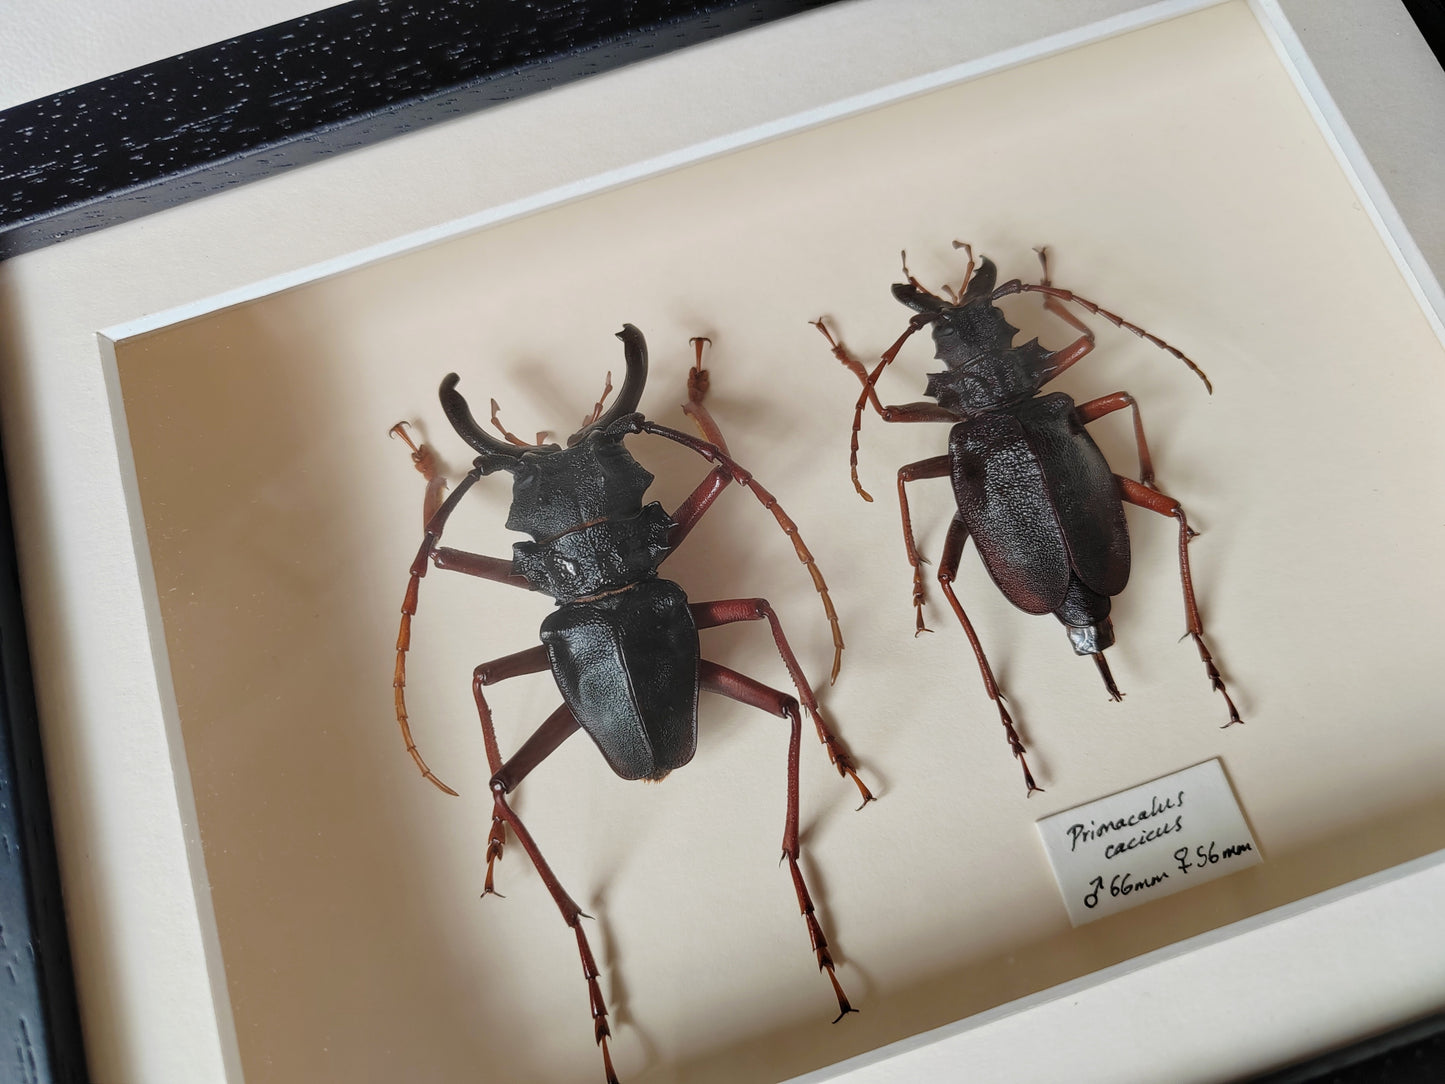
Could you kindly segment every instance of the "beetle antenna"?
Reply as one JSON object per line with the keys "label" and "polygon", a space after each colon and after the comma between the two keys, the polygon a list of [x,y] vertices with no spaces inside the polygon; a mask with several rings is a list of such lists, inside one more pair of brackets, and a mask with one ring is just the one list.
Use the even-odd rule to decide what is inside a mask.
{"label": "beetle antenna", "polygon": [[1064,302],[1076,304],[1093,314],[1104,318],[1116,326],[1135,334],[1182,361],[1204,384],[1209,393],[1213,392],[1212,383],[1202,369],[1185,354],[1162,339],[1093,302],[1070,291],[1051,286],[1046,283],[1031,284],[1015,279],[998,288],[991,296],[992,300],[1023,292],[1041,293]]}
{"label": "beetle antenna", "polygon": [[[447,519],[465,494],[481,476],[482,468],[474,467],[428,517],[424,538],[410,569],[408,584],[401,607],[394,674],[394,701],[397,720],[406,749],[423,776],[444,793],[456,796],[457,792],[440,780],[431,770],[419,752],[410,728],[405,698],[406,660],[410,645],[412,619],[417,612],[420,582],[425,575]],[[428,506],[432,497],[432,462],[423,445],[413,453],[413,461],[428,480]],[[392,431],[411,444],[400,422]]]}
{"label": "beetle antenna", "polygon": [[497,469],[497,460],[509,461],[517,459],[520,454],[514,447],[489,435],[476,421],[465,399],[456,389],[459,379],[458,374],[450,373],[443,379],[439,392],[439,396],[444,412],[458,435],[476,451],[493,461],[492,469]]}
{"label": "beetle antenna", "polygon": [[[959,288],[960,296],[965,293],[974,273],[976,264],[971,244],[954,239],[952,243],[954,249],[966,251],[967,263],[962,282]],[[949,295],[952,296],[952,290]]]}
{"label": "beetle antenna", "polygon": [[773,516],[792,544],[799,560],[806,568],[820,597],[831,632],[834,648],[831,680],[835,682],[841,666],[841,655],[845,645],[836,611],[823,576],[804,541],[796,524],[773,495],[729,455],[714,444],[650,421],[639,415],[631,424],[635,431],[648,433],[666,438],[689,448],[707,460],[726,469],[734,481],[748,489]]}
{"label": "beetle antenna", "polygon": [[[492,398],[490,402],[491,413],[490,418],[491,423],[511,445],[521,447],[529,447],[534,446],[529,444],[506,429],[499,419],[499,406],[496,399]],[[541,444],[546,434],[545,431],[538,434],[537,447]]]}
{"label": "beetle antenna", "polygon": [[605,401],[613,389],[611,370],[606,373],[604,384],[604,388],[592,411],[583,420],[581,428],[585,428],[598,420],[601,415]]}
{"label": "beetle antenna", "polygon": [[569,447],[575,445],[589,428],[605,429],[619,419],[637,410],[648,375],[648,357],[645,339],[641,331],[629,322],[615,335],[623,343],[626,369],[622,387],[615,402],[593,422],[570,436],[566,442]]}
{"label": "beetle antenna", "polygon": [[894,360],[906,341],[921,328],[937,319],[939,313],[925,312],[912,317],[906,330],[883,354],[877,366],[867,375],[863,389],[855,406],[850,439],[850,475],[856,491],[865,501],[872,502],[872,496],[862,487],[858,472],[859,437],[864,410],[871,396],[876,399],[875,385],[882,372]]}

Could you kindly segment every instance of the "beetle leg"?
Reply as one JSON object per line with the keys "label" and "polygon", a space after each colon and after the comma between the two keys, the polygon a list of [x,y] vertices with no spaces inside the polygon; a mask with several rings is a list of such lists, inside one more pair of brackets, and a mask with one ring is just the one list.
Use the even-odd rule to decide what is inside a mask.
{"label": "beetle leg", "polygon": [[[598,420],[603,412],[604,405],[613,388],[611,380],[611,370],[606,373],[604,387],[593,409],[583,420],[581,428],[585,428]],[[541,434],[537,443],[541,444]]]}
{"label": "beetle leg", "polygon": [[981,673],[986,691],[998,709],[1011,752],[1021,765],[1028,794],[1043,790],[1034,782],[1025,757],[1025,749],[1004,703],[1004,699],[973,627],[957,598],[952,585],[968,535],[968,528],[961,515],[956,515],[948,530],[938,573],[940,585],[972,645]]}
{"label": "beetle leg", "polygon": [[827,339],[835,357],[849,369],[869,392],[869,402],[885,422],[956,422],[961,419],[957,414],[932,401],[925,400],[906,404],[882,404],[870,383],[868,371],[828,330],[822,318],[810,321]]}
{"label": "beetle leg", "polygon": [[1132,408],[1134,429],[1140,467],[1139,481],[1146,487],[1154,488],[1154,473],[1152,460],[1145,437],[1138,403],[1130,393],[1121,391],[1076,405],[1076,410],[1082,422],[1087,423],[1126,407]]}
{"label": "beetle leg", "polygon": [[702,364],[704,344],[711,345],[711,340],[704,336],[695,336],[689,340],[695,351],[695,361],[689,372],[687,381],[688,401],[682,408],[685,414],[692,418],[699,429],[703,438],[726,452],[728,448],[720,429],[703,402],[710,388],[710,373]]}
{"label": "beetle leg", "polygon": [[874,800],[874,796],[858,775],[854,761],[839,739],[833,734],[822,713],[816,697],[787,641],[775,612],[764,598],[725,600],[691,604],[690,608],[697,628],[704,629],[740,621],[768,620],[776,645],[803,704],[815,724],[818,735],[840,777],[851,778],[859,790],[863,805]]}
{"label": "beetle leg", "polygon": [[865,501],[872,502],[872,497],[861,485],[857,470],[862,414],[866,404],[871,404],[883,420],[890,422],[939,421],[956,422],[959,416],[935,402],[922,401],[909,404],[883,406],[876,393],[875,385],[884,368],[892,362],[904,343],[918,330],[932,320],[932,315],[912,319],[906,330],[881,357],[879,364],[871,373],[832,336],[821,318],[812,322],[828,341],[836,358],[858,377],[863,388],[855,407],[853,425],[850,435],[850,475],[856,491]]}
{"label": "beetle leg", "polygon": [[401,420],[387,432],[393,437],[400,437],[409,448],[413,464],[426,481],[426,492],[424,501],[423,520],[424,525],[428,524],[441,506],[446,483],[438,468],[435,454],[428,444],[415,444],[408,432],[409,424]]}
{"label": "beetle leg", "polygon": [[1184,510],[1177,500],[1131,479],[1116,475],[1125,501],[1157,513],[1175,518],[1179,524],[1179,555],[1181,578],[1184,596],[1187,632],[1192,638],[1203,662],[1212,688],[1224,697],[1230,718],[1225,727],[1243,721],[1229,695],[1221,675],[1203,637],[1203,627],[1194,593],[1187,549],[1189,542],[1196,533],[1189,527]]}
{"label": "beetle leg", "polygon": [[835,973],[835,965],[800,866],[799,813],[799,767],[801,720],[798,703],[794,698],[764,685],[745,675],[704,659],[699,663],[699,686],[789,720],[791,728],[788,760],[787,805],[782,855],[788,862],[801,913],[805,920],[820,971],[826,971],[834,991],[840,1011],[834,1022],[857,1010],[852,1007]]}
{"label": "beetle leg", "polygon": [[[747,488],[774,518],[780,528],[792,543],[796,556],[808,571],[825,611],[832,635],[834,655],[830,681],[836,681],[841,663],[841,656],[844,645],[835,607],[828,592],[826,583],[796,524],[773,495],[724,451],[715,445],[635,415],[630,424],[632,431],[648,433],[666,438],[689,448],[707,460],[726,470],[733,481]],[[711,484],[706,480],[700,490]]]}
{"label": "beetle leg", "polygon": [[511,560],[443,547],[436,547],[431,554],[432,563],[436,568],[449,571],[456,571],[469,575],[530,590],[534,589],[524,576],[514,572]]}
{"label": "beetle leg", "polygon": [[918,551],[911,524],[911,518],[905,486],[907,482],[921,479],[947,477],[951,471],[951,458],[947,454],[905,465],[898,471],[898,492],[902,521],[903,534],[907,556],[913,573],[912,598],[916,616],[916,626],[915,635],[931,631],[924,625],[923,611],[925,599],[922,570],[923,559]]}
{"label": "beetle leg", "polygon": [[[607,1084],[618,1084],[618,1079],[611,1061],[608,1040],[611,1034],[607,1019],[607,1010],[599,982],[600,973],[581,922],[586,915],[565,890],[545,859],[529,831],[506,801],[506,795],[579,727],[567,706],[561,705],[493,777],[491,782],[494,804],[494,815],[509,826],[528,855],[568,926],[574,931],[587,985],[596,1042],[601,1049]],[[528,653],[523,652],[511,658],[519,660]]]}
{"label": "beetle leg", "polygon": [[869,385],[867,368],[850,353],[840,340],[835,338],[826,326],[823,317],[810,322],[825,337],[835,358],[854,374],[868,392],[868,400],[880,416],[885,410],[874,389]]}
{"label": "beetle leg", "polygon": [[[544,645],[537,646],[476,666],[473,676],[473,689],[490,770],[494,775],[502,770],[503,764],[495,733],[491,711],[483,692],[483,687],[517,676],[541,672],[549,668],[549,660]],[[502,856],[505,843],[505,825],[501,818],[494,812],[487,848],[487,869],[483,895],[497,894],[494,885],[494,865]]]}
{"label": "beetle leg", "polygon": [[[690,341],[695,350],[695,362],[688,375],[688,402],[683,405],[683,412],[693,419],[704,439],[726,453],[727,447],[720,429],[703,402],[710,388],[709,372],[702,365],[703,345],[711,342],[705,337],[693,337]],[[669,539],[670,548],[675,550],[733,479],[726,467],[719,466],[714,468],[672,515],[675,525]]]}

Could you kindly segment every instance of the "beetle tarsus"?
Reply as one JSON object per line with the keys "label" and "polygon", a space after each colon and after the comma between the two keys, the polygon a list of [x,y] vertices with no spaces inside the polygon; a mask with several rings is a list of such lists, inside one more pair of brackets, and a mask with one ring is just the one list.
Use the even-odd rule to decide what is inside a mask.
{"label": "beetle tarsus", "polygon": [[[609,1084],[620,1084],[611,1060],[608,1040],[611,1034],[607,1018],[607,1011],[598,980],[600,973],[580,922],[574,919],[570,924],[576,934],[585,977],[588,985],[589,998],[594,1024],[595,1041],[601,1050],[606,1078]],[[576,918],[589,917],[578,910]]]}
{"label": "beetle tarsus", "polygon": [[795,840],[785,846],[783,857],[788,863],[802,915],[807,925],[810,941],[818,962],[819,969],[827,974],[838,1002],[839,1014],[833,1022],[840,1020],[846,1015],[857,1010],[852,1007],[835,972],[835,965],[830,951],[828,942],[816,917],[813,904],[797,859],[797,845]]}
{"label": "beetle tarsus", "polygon": [[1190,632],[1205,666],[1207,675],[1213,690],[1221,694],[1226,702],[1230,718],[1221,728],[1244,722],[1227,690],[1225,683],[1201,634]]}
{"label": "beetle tarsus", "polygon": [[850,778],[858,789],[862,800],[859,810],[876,799],[857,772],[855,763],[850,755],[828,728],[817,708],[810,705],[808,710],[813,719],[820,741],[823,745],[831,763],[841,778]]}
{"label": "beetle tarsus", "polygon": [[1028,765],[1025,754],[1026,750],[1016,730],[1012,719],[1004,705],[1002,693],[998,693],[995,701],[1012,755],[1017,759],[1021,767],[1026,785],[1026,797],[1044,790],[1036,784]]}
{"label": "beetle tarsus", "polygon": [[495,863],[502,858],[505,844],[505,822],[494,812],[486,853],[487,867],[482,896],[495,895],[499,898],[506,898],[494,888],[494,871]]}
{"label": "beetle tarsus", "polygon": [[1123,701],[1123,695],[1117,687],[1106,659],[1102,652],[1096,652],[1092,655],[1110,697],[1115,702]]}
{"label": "beetle tarsus", "polygon": [[1034,792],[1043,793],[1043,789],[1037,785],[1031,773],[1021,749],[1015,755],[1019,761],[1022,769],[1026,785],[1026,798],[1031,797]]}

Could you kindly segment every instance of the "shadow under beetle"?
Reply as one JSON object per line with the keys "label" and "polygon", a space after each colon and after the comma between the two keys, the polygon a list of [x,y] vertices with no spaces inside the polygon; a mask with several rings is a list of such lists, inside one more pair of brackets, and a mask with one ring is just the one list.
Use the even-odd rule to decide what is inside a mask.
{"label": "shadow under beetle", "polygon": [[[482,430],[449,374],[440,387],[441,406],[456,432],[478,453],[471,469],[447,498],[431,449],[413,444],[402,422],[391,430],[411,447],[413,463],[427,480],[424,540],[410,570],[398,637],[394,684],[396,713],[406,747],[424,777],[448,794],[456,794],[429,770],[412,737],[405,703],[405,664],[421,581],[431,565],[550,595],[558,605],[541,623],[541,644],[475,667],[473,689],[492,777],[493,814],[483,895],[495,894],[493,874],[510,827],[576,937],[606,1079],[617,1082],[608,1047],[610,1032],[597,967],[582,925],[583,912],[567,893],[506,798],[522,780],[580,727],[593,739],[610,768],[623,779],[659,780],[694,758],[699,690],[712,691],[785,718],[790,724],[783,851],[820,970],[827,972],[842,1016],[853,1011],[840,983],[799,863],[799,761],[801,716],[798,700],[700,656],[698,630],[740,621],[767,621],[784,664],[839,775],[853,779],[865,804],[873,797],[819,711],[819,706],[769,603],[757,597],[690,604],[681,587],[659,576],[658,569],[732,481],[749,489],[776,519],[814,580],[833,632],[835,678],[843,644],[824,580],[794,524],[774,498],[728,455],[721,433],[703,404],[709,381],[701,359],[705,339],[693,339],[697,359],[689,375],[687,413],[697,422],[705,441],[654,423],[636,412],[648,373],[643,334],[629,323],[618,334],[625,348],[626,376],[614,405],[603,411],[609,389],[565,445],[524,442],[503,429],[492,401],[492,419],[505,441]],[[497,470],[514,476],[508,528],[532,536],[516,543],[510,560],[438,546],[447,519],[473,483]],[[550,669],[564,701],[509,759],[502,760],[483,688],[503,680]],[[623,438],[643,432],[678,442],[716,466],[670,516],[658,502],[642,503],[653,477],[626,450]]]}
{"label": "shadow under beetle", "polygon": [[[916,313],[870,373],[819,320],[813,321],[839,359],[864,385],[855,407],[850,446],[850,465],[854,486],[864,499],[872,501],[858,480],[857,461],[862,416],[869,405],[887,422],[946,422],[952,424],[946,454],[907,464],[898,470],[898,491],[907,559],[912,567],[916,633],[925,632],[922,563],[913,535],[905,485],[917,479],[950,478],[957,508],[945,540],[938,573],[939,584],[972,645],[988,695],[997,707],[1012,754],[1020,761],[1028,794],[1038,789],[1025,759],[1025,750],[977,636],[952,587],[966,540],[973,537],[989,575],[1009,601],[1029,614],[1053,613],[1064,625],[1076,653],[1093,657],[1112,700],[1122,699],[1102,652],[1115,641],[1110,617],[1111,597],[1123,591],[1130,571],[1130,547],[1122,504],[1127,502],[1178,520],[1179,557],[1187,626],[1213,689],[1224,697],[1231,725],[1242,721],[1205,642],[1186,549],[1194,534],[1178,501],[1158,491],[1136,399],[1124,391],[1077,404],[1065,393],[1042,394],[1042,388],[1094,349],[1094,333],[1063,304],[1072,303],[1138,335],[1183,361],[1213,392],[1207,377],[1190,359],[1169,344],[1090,301],[1050,284],[1046,251],[1038,249],[1043,276],[1037,285],[1015,279],[998,286],[996,265],[959,241],[969,260],[958,292],[945,285],[946,299],[926,290],[903,265],[906,282],[892,285],[893,296]],[[884,406],[874,385],[906,341],[929,325],[944,372],[929,374],[925,392],[931,401]],[[1046,351],[1036,339],[1014,346],[1016,331],[996,303],[1004,297],[1027,292],[1043,294],[1045,307],[1080,333],[1078,339],[1057,351]],[[1086,424],[1125,407],[1132,409],[1141,474],[1138,481],[1115,474],[1085,429]]]}

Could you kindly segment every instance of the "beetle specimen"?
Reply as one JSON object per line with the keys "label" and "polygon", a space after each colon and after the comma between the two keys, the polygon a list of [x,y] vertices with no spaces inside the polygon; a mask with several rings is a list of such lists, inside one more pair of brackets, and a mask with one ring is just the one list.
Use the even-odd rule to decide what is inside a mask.
{"label": "beetle specimen", "polygon": [[[391,430],[411,447],[413,463],[426,480],[425,537],[412,565],[401,616],[394,682],[396,714],[407,750],[425,778],[447,793],[456,794],[430,771],[412,738],[405,702],[405,664],[421,581],[430,565],[544,593],[558,604],[541,624],[541,644],[477,666],[472,687],[492,776],[493,814],[483,895],[495,894],[493,875],[510,827],[576,937],[607,1080],[615,1084],[606,1007],[578,906],[568,895],[506,797],[578,728],[588,732],[612,770],[623,779],[659,780],[691,760],[696,748],[698,691],[715,692],[785,718],[790,724],[783,851],[820,970],[827,972],[842,1016],[851,1012],[799,864],[799,757],[801,716],[798,700],[700,656],[698,630],[740,621],[767,621],[783,662],[835,768],[857,785],[864,805],[873,798],[828,724],[769,603],[757,597],[690,604],[680,586],[658,576],[658,569],[732,481],[744,486],[772,513],[814,581],[832,629],[835,679],[843,643],[826,585],[796,526],[768,491],[730,457],[720,432],[703,403],[709,375],[702,365],[704,339],[693,339],[697,359],[689,374],[687,412],[699,426],[704,441],[652,422],[637,412],[649,368],[643,334],[629,323],[617,334],[625,346],[626,376],[615,403],[603,411],[609,388],[566,445],[523,442],[502,428],[494,399],[491,419],[505,439],[492,436],[477,423],[450,373],[439,388],[443,410],[458,435],[478,453],[471,469],[447,498],[432,450],[412,442],[402,422]],[[438,546],[447,518],[474,482],[498,470],[514,476],[508,527],[533,539],[516,543],[510,560]],[[565,701],[507,761],[501,757],[483,687],[503,680],[550,669]],[[642,504],[653,477],[626,451],[624,437],[650,433],[681,444],[716,465],[671,516],[656,502]]]}
{"label": "beetle specimen", "polygon": [[[1022,744],[979,640],[952,587],[966,539],[973,537],[989,574],[1010,603],[1031,614],[1053,613],[1065,626],[1076,654],[1092,656],[1112,700],[1122,699],[1102,652],[1115,641],[1110,617],[1111,597],[1123,590],[1130,571],[1130,548],[1122,505],[1125,501],[1179,521],[1179,558],[1187,625],[1213,689],[1224,697],[1231,725],[1242,721],[1206,644],[1192,585],[1187,546],[1194,534],[1178,501],[1158,491],[1136,401],[1125,391],[1077,404],[1064,393],[1042,394],[1042,388],[1094,349],[1094,333],[1064,305],[1071,302],[1143,338],[1183,361],[1213,392],[1207,376],[1185,355],[1156,336],[1050,281],[1046,250],[1037,249],[1043,274],[1037,285],[1014,279],[998,286],[996,265],[961,242],[953,242],[968,258],[960,290],[945,286],[946,299],[926,290],[903,265],[906,282],[892,285],[893,297],[916,313],[870,373],[819,320],[813,321],[840,361],[862,382],[851,433],[850,465],[854,486],[865,501],[872,499],[859,482],[857,465],[861,420],[868,404],[887,422],[950,422],[948,453],[902,466],[897,476],[905,549],[913,572],[912,591],[917,633],[925,632],[922,563],[912,532],[906,484],[917,479],[950,478],[957,507],[944,543],[937,580],[973,647],[988,695],[998,709],[1011,752],[1020,761],[1028,794],[1039,789],[1030,773]],[[929,374],[925,392],[931,401],[884,406],[874,390],[879,377],[914,333],[929,325],[944,372]],[[1045,307],[1080,333],[1076,341],[1050,352],[1035,339],[1020,345],[997,302],[1007,296],[1029,292],[1043,294]],[[1140,469],[1138,481],[1115,474],[1085,429],[1086,423],[1127,407],[1132,409]]]}

